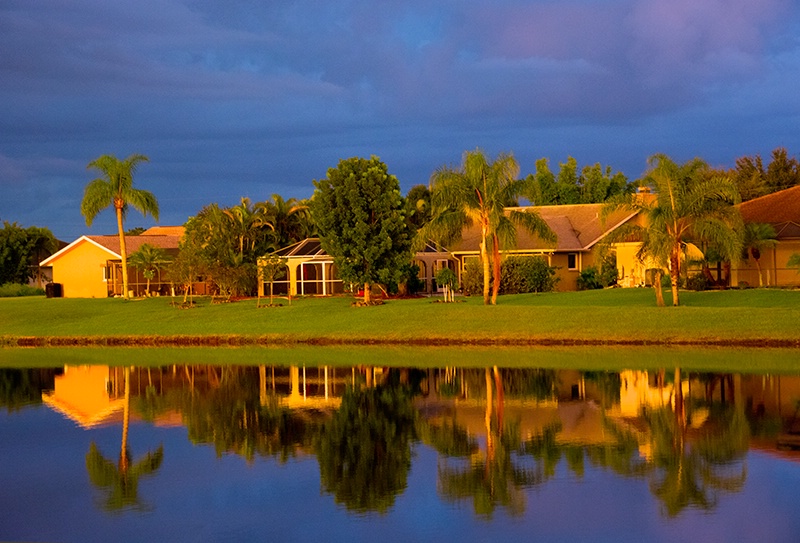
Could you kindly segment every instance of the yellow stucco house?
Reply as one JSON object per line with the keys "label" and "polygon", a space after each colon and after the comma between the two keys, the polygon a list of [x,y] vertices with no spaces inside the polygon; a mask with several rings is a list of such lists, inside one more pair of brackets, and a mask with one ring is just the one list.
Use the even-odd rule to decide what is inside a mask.
{"label": "yellow stucco house", "polygon": [[[102,298],[122,294],[121,254],[118,235],[102,235],[98,236],[82,236],[40,263],[41,267],[52,269],[51,275],[53,283],[60,286],[60,296],[75,298]],[[126,248],[129,256],[146,243],[165,250],[169,254],[177,254],[179,241],[183,233],[183,226],[152,227],[140,235],[126,237]],[[137,295],[144,293],[147,281],[136,268],[129,267],[129,289]],[[159,272],[151,282],[151,291],[163,291],[169,286]]]}
{"label": "yellow stucco house", "polygon": [[[777,242],[776,247],[762,250],[759,262],[764,286],[800,286],[800,275],[797,268],[791,268],[786,265],[792,254],[800,254],[800,185],[791,188],[741,203],[738,207],[745,223],[762,223],[771,224],[775,229]],[[758,264],[748,254],[731,269],[731,284],[735,286],[759,286]]]}

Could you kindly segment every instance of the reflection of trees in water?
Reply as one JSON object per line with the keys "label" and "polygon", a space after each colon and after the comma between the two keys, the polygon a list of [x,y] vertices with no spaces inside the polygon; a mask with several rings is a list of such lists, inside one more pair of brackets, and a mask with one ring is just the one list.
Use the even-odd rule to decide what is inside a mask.
{"label": "reflection of trees in water", "polygon": [[[441,390],[441,383],[451,383],[455,402],[486,396],[485,447],[460,424],[455,411],[427,420],[413,407],[411,390],[419,391],[420,371],[392,370],[381,374],[381,385],[348,390],[338,410],[290,409],[281,403],[281,393],[274,388],[267,390],[265,368],[192,366],[172,368],[171,386],[162,386],[163,370],[140,372],[139,396],[134,405],[147,421],[173,411],[180,412],[193,443],[212,444],[218,453],[236,453],[251,461],[256,456],[275,457],[284,462],[301,450],[317,455],[323,489],[353,511],[387,511],[406,486],[413,442],[419,439],[439,451],[438,489],[444,499],[454,501],[471,499],[478,514],[491,515],[499,507],[518,514],[525,509],[525,489],[552,479],[561,463],[579,479],[589,465],[649,481],[652,494],[663,503],[665,514],[676,515],[686,507],[713,508],[721,493],[741,490],[746,474],[742,459],[748,447],[749,428],[741,401],[734,403],[733,379],[708,375],[702,383],[716,383],[714,396],[720,396],[720,383],[725,386],[724,402],[711,401],[711,395],[672,403],[679,409],[648,409],[635,421],[604,417],[604,443],[560,442],[561,423],[552,423],[521,439],[519,423],[504,421],[504,400],[508,397],[556,402],[561,374],[553,370],[454,369],[429,371],[435,379],[423,381],[424,390]],[[581,376],[596,385],[599,406],[607,407],[619,401],[619,375],[606,372]],[[112,489],[114,464],[105,461],[94,446],[89,455],[98,473],[93,479]],[[681,375],[661,372],[660,386],[681,382]],[[157,470],[162,452],[157,452],[149,461]],[[147,471],[148,459],[143,459],[140,470]],[[693,418],[704,422],[687,426]],[[112,491],[123,495],[122,487]]]}
{"label": "reflection of trees in water", "polygon": [[681,390],[680,370],[676,369],[675,376],[676,390],[673,406],[654,410],[646,413],[652,451],[653,471],[650,484],[651,491],[662,503],[665,513],[672,517],[689,507],[709,510],[714,508],[721,493],[739,492],[743,487],[748,472],[743,460],[748,449],[750,430],[741,404],[716,406],[716,416],[712,424],[704,425],[704,430],[689,431],[687,421],[692,415],[684,411],[686,407]]}
{"label": "reflection of trees in water", "polygon": [[256,455],[278,458],[283,462],[296,454],[298,448],[310,444],[308,426],[310,421],[308,413],[294,413],[287,408],[279,405],[277,397],[268,393],[262,406],[261,380],[263,376],[257,367],[227,367],[216,373],[203,393],[196,393],[192,388],[184,389],[178,399],[178,407],[182,414],[193,443],[213,445],[218,455],[235,452],[251,462]]}
{"label": "reflection of trees in water", "polygon": [[411,397],[405,387],[391,386],[379,386],[374,388],[358,389],[349,388],[342,398],[341,405],[330,419],[322,421],[315,432],[314,448],[320,467],[321,483],[325,491],[333,494],[337,503],[343,504],[349,509],[361,512],[372,511],[386,512],[394,502],[396,496],[405,489],[411,462],[411,443],[415,438],[416,411],[411,404]]}
{"label": "reflection of trees in water", "polygon": [[130,416],[130,367],[125,367],[123,372],[124,378],[124,394],[123,427],[119,459],[117,463],[108,460],[102,455],[94,442],[90,443],[90,449],[86,456],[86,467],[91,483],[105,490],[106,498],[102,505],[105,510],[116,511],[127,508],[142,509],[147,508],[138,498],[138,482],[140,478],[154,473],[161,465],[163,458],[163,444],[154,452],[148,452],[145,457],[135,462],[131,458],[128,442],[128,435]]}
{"label": "reflection of trees in water", "polygon": [[[484,375],[486,398],[486,413],[485,417],[486,437],[486,444],[484,452],[474,452],[466,465],[453,465],[445,458],[438,466],[438,489],[443,498],[453,502],[465,499],[472,499],[474,509],[477,514],[490,517],[498,507],[503,507],[512,515],[523,514],[526,503],[524,489],[540,482],[539,474],[518,464],[516,453],[520,439],[518,425],[508,424],[504,421],[504,407],[505,385],[502,373],[495,366],[493,369],[485,368]],[[497,395],[497,405],[495,409],[493,397],[495,391]],[[467,432],[461,430],[453,430],[456,435]]]}
{"label": "reflection of trees in water", "polygon": [[5,407],[9,412],[18,410],[26,405],[42,404],[42,392],[46,390],[53,390],[55,376],[62,373],[63,369],[26,369],[0,368],[0,407]]}

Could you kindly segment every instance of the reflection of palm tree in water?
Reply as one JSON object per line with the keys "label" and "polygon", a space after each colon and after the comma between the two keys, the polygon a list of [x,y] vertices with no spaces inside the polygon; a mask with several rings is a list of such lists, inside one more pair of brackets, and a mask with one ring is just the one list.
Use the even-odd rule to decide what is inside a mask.
{"label": "reflection of palm tree in water", "polygon": [[[485,416],[486,438],[486,450],[484,458],[473,458],[469,466],[462,468],[449,467],[445,464],[438,468],[439,489],[445,499],[453,501],[472,497],[475,513],[491,516],[497,506],[504,507],[512,514],[523,514],[525,507],[525,495],[523,489],[538,483],[538,477],[529,470],[517,466],[512,455],[519,441],[519,436],[514,434],[504,423],[504,389],[502,376],[497,366],[485,369],[486,391],[486,407]],[[497,395],[496,418],[494,403],[494,388]]]}
{"label": "reflection of palm tree in water", "polygon": [[718,492],[737,492],[743,487],[746,477],[746,468],[744,464],[738,469],[734,461],[742,457],[747,450],[749,435],[749,427],[741,409],[734,409],[720,431],[706,434],[691,443],[687,443],[687,416],[681,381],[681,369],[675,368],[674,403],[672,408],[659,409],[648,416],[653,448],[653,462],[656,469],[650,484],[651,491],[663,504],[668,515],[675,516],[688,506],[709,510],[716,506]]}
{"label": "reflection of palm tree in water", "polygon": [[107,491],[107,498],[103,506],[106,510],[117,510],[129,507],[137,509],[144,507],[138,497],[138,478],[154,473],[160,466],[163,459],[163,444],[154,453],[148,452],[146,456],[137,462],[132,462],[128,448],[128,433],[130,414],[130,367],[125,367],[124,372],[124,391],[123,428],[120,455],[117,465],[108,460],[102,455],[94,442],[91,443],[89,451],[86,456],[87,471],[93,484]]}

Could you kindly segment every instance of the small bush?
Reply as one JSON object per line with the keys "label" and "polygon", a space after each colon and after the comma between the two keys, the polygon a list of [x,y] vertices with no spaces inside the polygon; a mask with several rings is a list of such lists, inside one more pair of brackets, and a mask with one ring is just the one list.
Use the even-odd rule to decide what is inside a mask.
{"label": "small bush", "polygon": [[707,279],[703,273],[697,273],[687,278],[686,286],[687,290],[700,291],[708,290],[710,285]]}
{"label": "small bush", "polygon": [[467,266],[462,274],[462,284],[461,286],[462,290],[465,295],[481,295],[483,291],[483,274],[479,264]]}
{"label": "small bush", "polygon": [[515,294],[553,291],[557,282],[556,269],[548,265],[546,260],[541,257],[527,257],[513,256],[504,260],[501,266],[501,275],[500,292],[504,294]]}
{"label": "small bush", "polygon": [[[517,294],[553,291],[559,279],[556,275],[556,268],[548,265],[546,259],[536,256],[531,257],[517,256],[512,256],[503,260],[501,266],[501,278],[499,294]],[[465,294],[472,295],[482,295],[483,289],[483,276],[482,269],[478,266],[469,266],[462,275],[462,289]]]}
{"label": "small bush", "polygon": [[45,289],[22,284],[11,283],[7,283],[0,286],[0,297],[11,297],[34,296],[45,296]]}
{"label": "small bush", "polygon": [[605,286],[600,279],[600,275],[596,267],[592,266],[583,270],[580,274],[577,280],[577,286],[578,290],[586,290],[601,289]]}

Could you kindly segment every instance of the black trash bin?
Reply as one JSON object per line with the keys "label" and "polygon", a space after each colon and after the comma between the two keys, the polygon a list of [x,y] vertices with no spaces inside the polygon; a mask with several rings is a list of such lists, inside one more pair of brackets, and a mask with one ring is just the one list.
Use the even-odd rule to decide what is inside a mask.
{"label": "black trash bin", "polygon": [[58,298],[62,297],[62,285],[59,283],[49,283],[45,285],[46,298]]}

